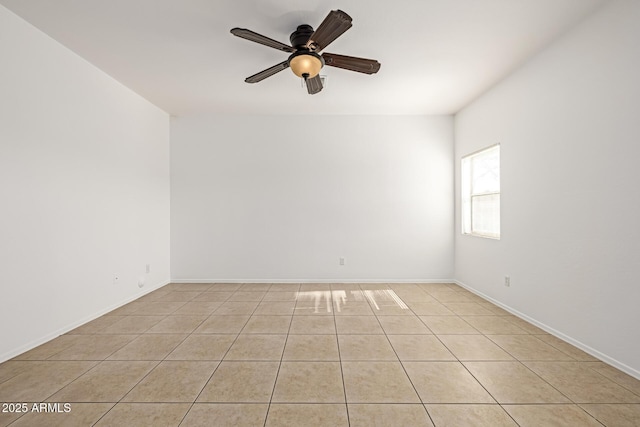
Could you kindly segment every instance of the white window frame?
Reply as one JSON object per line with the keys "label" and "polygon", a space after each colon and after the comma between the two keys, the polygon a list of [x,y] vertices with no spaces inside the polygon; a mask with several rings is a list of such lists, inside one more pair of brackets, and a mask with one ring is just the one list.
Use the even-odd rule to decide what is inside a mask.
{"label": "white window frame", "polygon": [[[495,144],[464,156],[461,160],[461,220],[462,234],[492,239],[500,240],[500,198],[501,190],[485,192],[474,193],[472,180],[473,172],[473,158],[492,150],[498,150],[498,157],[500,157],[500,144]],[[498,196],[498,228],[497,233],[486,233],[473,229],[473,199],[487,196]]]}

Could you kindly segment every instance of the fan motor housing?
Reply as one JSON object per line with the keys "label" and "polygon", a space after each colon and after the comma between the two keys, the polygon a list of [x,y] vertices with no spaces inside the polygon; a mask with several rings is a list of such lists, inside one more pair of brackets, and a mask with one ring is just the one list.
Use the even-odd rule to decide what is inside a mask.
{"label": "fan motor housing", "polygon": [[290,41],[292,46],[297,49],[304,48],[306,47],[306,44],[309,40],[314,31],[314,29],[309,25],[304,24],[298,26],[296,31],[293,32],[290,36]]}

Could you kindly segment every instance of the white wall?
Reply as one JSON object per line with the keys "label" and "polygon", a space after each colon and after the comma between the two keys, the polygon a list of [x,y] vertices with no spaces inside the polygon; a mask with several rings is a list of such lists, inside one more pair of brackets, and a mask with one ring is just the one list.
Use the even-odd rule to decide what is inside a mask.
{"label": "white wall", "polygon": [[[460,213],[456,212],[455,277],[461,282],[543,324],[636,376],[640,376],[640,310],[638,306],[640,299],[640,229],[637,224],[640,214],[640,169],[637,162],[640,157],[640,82],[638,78],[640,67],[640,1],[615,1],[589,18],[456,116],[455,120],[457,177],[461,156],[491,144],[501,142],[502,186],[502,240],[496,241],[460,235]],[[504,275],[511,275],[511,288],[503,287]],[[459,179],[456,186],[456,201],[459,197]]]}
{"label": "white wall", "polygon": [[[448,279],[452,277],[453,253],[452,117],[388,116],[194,116],[172,119],[171,136],[172,199],[171,204],[171,270],[174,281],[200,280],[295,281],[399,281]],[[339,257],[345,257],[346,265],[339,266]]]}
{"label": "white wall", "polygon": [[[0,7],[0,221],[0,361],[20,353],[169,280],[169,116],[5,9]],[[147,282],[143,289],[137,287],[139,277]],[[113,274],[119,274],[119,283],[113,284]],[[151,268],[150,274],[144,274],[147,262]]]}

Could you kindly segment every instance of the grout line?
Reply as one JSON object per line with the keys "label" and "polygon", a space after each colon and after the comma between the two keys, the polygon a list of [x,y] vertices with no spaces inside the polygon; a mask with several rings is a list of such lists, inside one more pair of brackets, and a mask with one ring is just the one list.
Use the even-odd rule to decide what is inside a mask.
{"label": "grout line", "polygon": [[335,331],[335,338],[338,351],[338,357],[343,388],[344,397],[345,401],[345,407],[347,419],[347,425],[350,427],[351,425],[349,413],[349,408],[346,389],[346,385],[344,377],[344,371],[342,358],[338,336],[339,337],[336,319],[336,309],[334,305],[333,296],[333,290],[330,284],[331,306],[332,310],[334,327]]}
{"label": "grout line", "polygon": [[[234,339],[229,347],[222,356],[220,360],[208,378],[204,383],[202,387],[185,413],[179,425],[182,424],[202,393],[209,383],[231,349],[239,337],[242,331],[245,327],[252,315],[251,313],[240,330],[239,330]],[[230,296],[217,307],[214,310],[205,320],[188,335],[189,336],[193,335],[196,330],[208,319],[215,314],[215,313],[225,302],[229,302],[229,299],[237,292],[241,289],[242,285],[240,285],[234,292],[233,290]],[[256,310],[259,304],[257,304],[252,313]],[[229,334],[219,334],[222,335],[231,335]],[[209,288],[209,289],[213,288],[213,285]]]}
{"label": "grout line", "polygon": [[294,305],[293,312],[290,317],[289,324],[285,338],[285,341],[283,346],[282,351],[275,378],[274,383],[271,394],[268,404],[263,426],[267,426],[266,425],[271,407],[273,398],[278,381],[278,379],[283,360],[284,354],[286,350],[289,335],[289,331],[290,332],[296,305],[297,305],[297,301]]}
{"label": "grout line", "polygon": [[[198,302],[197,298],[207,292],[214,292],[215,285],[211,285],[205,290],[190,291],[196,294],[188,301],[156,301],[148,298],[151,293],[145,295],[129,304],[142,300],[140,304],[130,313],[111,315],[122,318],[113,323],[89,333],[74,334],[70,332],[63,335],[77,337],[78,342],[69,345],[56,352],[46,355],[43,359],[31,360],[12,359],[12,361],[29,364],[38,363],[53,364],[57,362],[96,362],[91,367],[51,394],[46,400],[76,383],[85,375],[95,371],[103,362],[134,362],[134,360],[107,360],[112,356],[142,336],[167,335],[184,335],[183,339],[174,346],[159,360],[143,360],[149,363],[150,369],[115,402],[70,402],[75,403],[92,404],[103,403],[112,405],[98,419],[96,423],[103,419],[106,415],[113,411],[116,406],[121,403],[141,403],[152,404],[163,403],[170,404],[183,403],[187,404],[190,402],[123,402],[124,399],[162,363],[175,360],[167,360],[169,356],[191,336],[206,335],[231,335],[231,334],[216,332],[203,334],[194,332],[213,316],[227,316],[214,314],[223,305],[228,302],[254,302],[252,301],[230,301],[234,294],[241,292],[263,292],[257,289],[243,290],[244,284],[239,284],[235,289],[230,291],[226,289],[220,290],[229,294],[224,301],[214,301],[220,304],[207,314],[176,313],[191,302]],[[599,360],[593,362],[580,360],[551,344],[546,342],[539,338],[539,334],[531,333],[529,329],[523,329],[524,333],[520,334],[488,334],[477,330],[478,334],[471,334],[477,336],[482,336],[511,356],[513,360],[508,361],[502,360],[474,360],[462,361],[450,350],[439,337],[443,335],[468,335],[466,334],[436,334],[428,326],[422,318],[430,315],[417,315],[413,309],[407,305],[408,310],[413,314],[406,318],[417,318],[427,329],[452,355],[457,363],[461,364],[472,377],[491,397],[495,403],[477,404],[473,405],[492,405],[501,407],[514,422],[513,417],[506,411],[505,407],[517,405],[529,406],[550,405],[570,405],[575,406],[602,425],[594,416],[584,409],[585,405],[594,404],[599,402],[578,403],[562,392],[526,364],[530,363],[560,363],[575,364],[588,371],[593,372],[604,380],[609,381],[633,395],[640,395],[622,383],[624,382],[597,370],[595,363],[605,363]],[[516,362],[522,366],[529,372],[566,398],[567,402],[539,403],[499,403],[497,400],[473,374],[464,363],[481,362],[492,363],[507,362],[511,363]],[[533,338],[543,344],[547,345],[563,354],[568,356],[573,360],[520,360],[495,341],[490,337],[506,335],[521,336],[525,335]],[[109,340],[109,336],[122,335],[135,336],[131,340],[123,344],[104,357],[91,359],[77,360],[51,360],[51,358],[77,345],[80,341],[92,339],[83,337],[92,337],[97,340]],[[182,424],[200,396],[215,374],[247,326],[250,320],[256,316],[259,308],[263,303],[276,303],[284,301],[264,301],[271,288],[270,284],[264,292],[238,332],[234,333],[235,337],[219,361],[207,360],[205,362],[217,362],[217,364],[183,416],[179,424]],[[106,334],[100,333],[118,322],[127,318],[131,319],[138,316],[158,316],[160,320],[148,327],[143,332]],[[200,316],[204,316],[203,320],[189,332],[165,332],[155,333],[149,332],[153,327],[171,317],[188,316]],[[349,334],[339,334],[337,328],[337,319],[344,315],[337,315],[333,299],[333,290],[330,286],[329,297],[330,301],[329,307],[331,307],[336,344],[338,348],[338,360],[340,367],[343,386],[344,399],[348,422],[350,423],[349,416],[349,404],[347,400],[346,386],[339,337],[341,335],[370,335],[361,333]],[[413,362],[413,360],[402,361],[399,357],[397,351],[391,343],[390,336],[385,329],[382,321],[388,314],[378,314],[372,309],[373,314],[386,339],[412,386],[431,422],[435,424],[430,414],[420,396],[404,365],[405,362]],[[296,300],[289,321],[275,379],[264,420],[264,425],[266,425],[281,368],[284,361],[284,356],[291,333],[293,320],[300,300]],[[162,302],[175,303],[183,302],[170,313],[151,314],[138,312],[145,309],[144,304],[149,303],[164,303]],[[437,297],[431,294],[426,289],[419,287],[421,292],[432,297],[439,305],[454,304],[456,302],[440,302]],[[489,316],[499,317],[516,326],[520,326],[509,317],[492,312]],[[4,383],[29,370],[31,368],[23,368],[1,382]],[[453,313],[448,316],[457,318],[473,327],[462,317],[468,315]],[[234,404],[247,403],[256,404],[256,402],[218,402],[215,404]],[[375,403],[375,405],[412,404],[407,402],[401,403],[389,402],[385,403]],[[614,403],[602,402],[611,405],[624,405],[626,402],[618,401]],[[454,292],[464,293],[449,287],[444,291],[449,293]],[[398,335],[410,335],[425,336],[427,333],[413,334],[402,333]],[[282,315],[277,313],[268,314],[261,314],[261,316],[277,316]],[[374,359],[370,361],[395,363],[395,361],[378,360]],[[277,332],[269,333],[260,332],[259,334],[271,335],[275,334],[283,335]],[[466,405],[470,403],[449,403],[449,405]],[[371,301],[365,299],[365,301],[371,310]],[[174,289],[169,289],[164,292],[180,292]],[[438,362],[435,360],[425,360],[422,362]],[[23,415],[10,422],[12,423],[22,418]],[[405,298],[412,300],[409,292]],[[100,317],[111,316],[109,312]],[[358,285],[360,290],[367,285]],[[470,301],[472,303],[482,305],[477,301]],[[327,317],[308,315],[305,317]],[[352,316],[362,316],[355,312]],[[401,289],[392,286],[388,289]],[[319,402],[309,402],[315,404],[323,404]],[[374,286],[374,290],[382,289]],[[316,335],[314,334],[302,333],[305,335]],[[197,363],[199,360],[190,360]],[[301,288],[299,284],[297,293]],[[245,336],[252,335],[247,332]],[[153,292],[163,289],[159,288]],[[357,361],[368,361],[363,359]],[[398,299],[402,300],[399,294]],[[370,317],[371,313],[365,316]],[[227,315],[235,315],[231,313]],[[485,301],[490,304],[490,301]]]}

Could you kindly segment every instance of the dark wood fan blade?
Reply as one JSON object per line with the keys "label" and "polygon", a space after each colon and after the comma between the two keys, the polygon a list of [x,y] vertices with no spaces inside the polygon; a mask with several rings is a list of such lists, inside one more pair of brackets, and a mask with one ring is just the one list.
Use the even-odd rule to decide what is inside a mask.
{"label": "dark wood fan blade", "polygon": [[289,67],[288,60],[281,63],[266,69],[249,77],[245,79],[245,82],[250,83],[256,83],[261,81]]}
{"label": "dark wood fan blade", "polygon": [[320,92],[323,88],[322,81],[319,74],[315,76],[316,77],[306,79],[306,83],[307,89],[309,94],[316,94]]}
{"label": "dark wood fan blade", "polygon": [[340,10],[335,10],[330,12],[327,16],[314,32],[307,43],[307,47],[311,50],[317,52],[322,50],[325,48],[338,37],[348,30],[352,25],[352,18],[344,12]]}
{"label": "dark wood fan blade", "polygon": [[322,56],[325,62],[325,65],[336,67],[367,74],[373,74],[379,71],[381,64],[376,60],[355,57],[340,55],[329,53],[323,53]]}
{"label": "dark wood fan blade", "polygon": [[252,31],[247,29],[241,28],[233,28],[230,32],[234,35],[254,42],[274,48],[282,51],[289,52],[294,52],[294,48],[290,46],[277,41]]}

